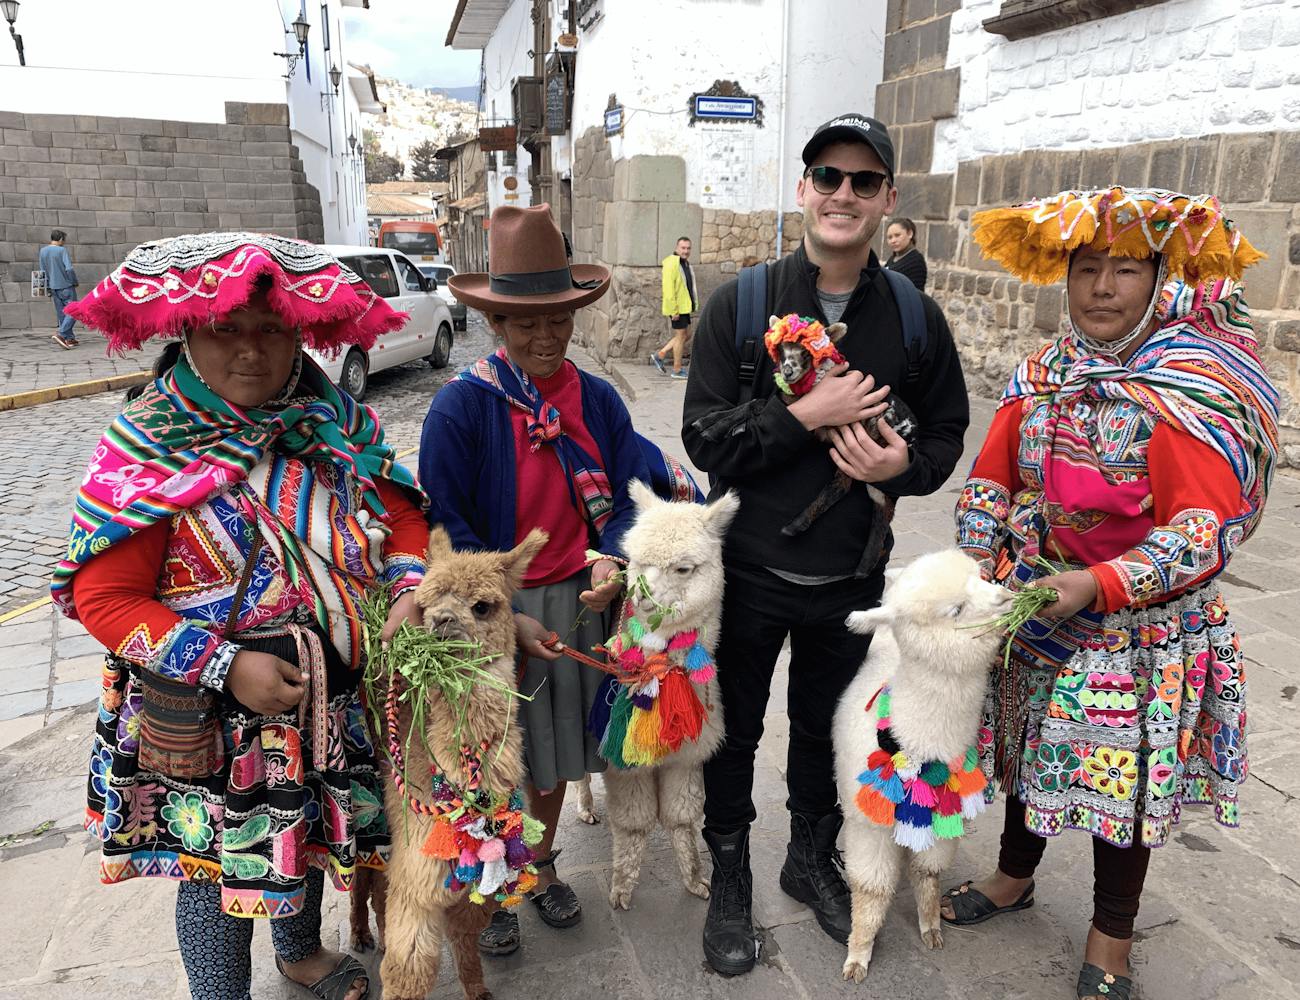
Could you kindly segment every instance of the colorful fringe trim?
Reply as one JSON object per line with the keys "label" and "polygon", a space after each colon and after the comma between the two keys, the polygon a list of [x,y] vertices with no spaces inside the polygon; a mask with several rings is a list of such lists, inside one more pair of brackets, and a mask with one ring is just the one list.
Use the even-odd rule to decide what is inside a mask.
{"label": "colorful fringe trim", "polygon": [[700,641],[696,630],[677,633],[665,642],[634,616],[630,601],[624,606],[623,627],[611,643],[608,656],[620,673],[606,677],[588,718],[588,730],[600,739],[599,755],[619,769],[652,765],[679,749],[684,742],[697,742],[709,713],[695,688],[712,680],[717,672],[712,656]]}
{"label": "colorful fringe trim", "polygon": [[[861,786],[856,797],[857,808],[874,824],[892,827],[895,842],[914,851],[924,851],[940,840],[960,838],[964,833],[964,820],[973,818],[985,809],[983,791],[987,782],[979,766],[977,749],[972,745],[962,759],[952,762],[932,761],[916,764],[901,750],[877,749],[868,756],[867,769],[856,778]],[[898,747],[890,730],[891,701],[889,689],[885,686],[875,697],[878,744]]]}

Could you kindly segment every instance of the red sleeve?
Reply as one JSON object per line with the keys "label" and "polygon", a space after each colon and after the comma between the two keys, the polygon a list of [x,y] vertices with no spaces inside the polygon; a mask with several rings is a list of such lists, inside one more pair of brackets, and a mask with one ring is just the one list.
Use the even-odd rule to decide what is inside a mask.
{"label": "red sleeve", "polygon": [[1024,410],[1023,403],[1012,403],[999,408],[995,414],[984,443],[958,499],[955,510],[957,546],[981,563],[984,572],[991,577],[996,555],[1003,543],[1012,499],[1020,485],[1018,458],[1020,425]]}
{"label": "red sleeve", "polygon": [[121,654],[128,639],[143,626],[147,629],[150,646],[154,646],[183,619],[156,599],[158,581],[170,532],[170,522],[161,521],[136,533],[89,560],[72,578],[73,594],[78,615],[89,633],[109,650]]}
{"label": "red sleeve", "polygon": [[423,515],[405,489],[386,479],[376,479],[377,491],[386,509],[383,520],[393,530],[384,547],[385,558],[397,555],[412,555],[422,560],[427,550],[429,529]]}
{"label": "red sleeve", "polygon": [[1239,514],[1242,504],[1240,485],[1225,458],[1208,445],[1162,421],[1154,429],[1147,454],[1155,526],[1141,543],[1117,558],[1088,568],[1098,583],[1098,597],[1093,609],[1108,612],[1134,604],[1144,605],[1168,599],[1201,584],[1222,570],[1229,555],[1222,535],[1224,523]]}
{"label": "red sleeve", "polygon": [[982,447],[972,467],[968,480],[981,480],[999,485],[1008,494],[1014,493],[1020,484],[1018,460],[1020,425],[1024,410],[1022,402],[1014,402],[1000,407],[996,412]]}

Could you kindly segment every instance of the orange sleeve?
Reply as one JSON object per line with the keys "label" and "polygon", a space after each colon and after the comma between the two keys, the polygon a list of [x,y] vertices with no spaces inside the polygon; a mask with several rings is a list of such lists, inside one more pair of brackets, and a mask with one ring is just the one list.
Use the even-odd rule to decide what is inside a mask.
{"label": "orange sleeve", "polygon": [[1222,528],[1241,511],[1241,488],[1226,459],[1208,445],[1162,421],[1154,428],[1147,455],[1155,526],[1140,543],[1116,558],[1088,568],[1098,585],[1098,597],[1093,610],[1108,612],[1132,605],[1146,605],[1168,599],[1206,582],[1223,569],[1232,551]]}
{"label": "orange sleeve", "polygon": [[1020,424],[1023,413],[1023,403],[1015,402],[998,408],[981,449],[975,461],[955,508],[957,546],[979,561],[991,563],[1003,541],[1012,498],[1020,483],[1018,460]]}
{"label": "orange sleeve", "polygon": [[397,596],[417,585],[423,578],[428,541],[429,528],[422,513],[405,490],[387,479],[376,479],[376,489],[386,510],[381,520],[392,530],[383,547],[384,563],[383,581],[392,587],[393,596]]}

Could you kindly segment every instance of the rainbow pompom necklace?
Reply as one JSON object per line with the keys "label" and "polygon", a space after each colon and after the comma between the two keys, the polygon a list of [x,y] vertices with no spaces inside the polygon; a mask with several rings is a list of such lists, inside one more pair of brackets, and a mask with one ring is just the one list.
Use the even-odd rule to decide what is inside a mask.
{"label": "rainbow pompom necklace", "polygon": [[914,762],[902,750],[891,732],[891,698],[889,686],[881,687],[866,705],[867,713],[875,706],[878,749],[869,754],[866,769],[857,777],[860,787],[856,797],[857,808],[874,824],[892,827],[895,842],[914,851],[922,851],[934,846],[936,841],[960,838],[965,831],[964,820],[974,818],[985,809],[984,790],[988,782],[979,767],[977,749],[972,745],[960,759],[946,763],[942,761]]}

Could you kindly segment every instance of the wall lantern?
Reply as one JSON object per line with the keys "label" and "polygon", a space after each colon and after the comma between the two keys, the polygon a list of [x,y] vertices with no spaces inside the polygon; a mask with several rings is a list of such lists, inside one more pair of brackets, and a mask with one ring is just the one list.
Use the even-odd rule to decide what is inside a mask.
{"label": "wall lantern", "polygon": [[338,97],[342,74],[341,70],[336,66],[332,66],[328,75],[333,88],[334,95]]}
{"label": "wall lantern", "polygon": [[25,55],[22,37],[16,31],[14,26],[20,5],[19,0],[0,0],[0,9],[9,25],[9,30],[17,51],[20,66],[25,66]]}
{"label": "wall lantern", "polygon": [[286,80],[292,78],[298,62],[306,53],[308,35],[310,28],[310,23],[306,21],[305,16],[300,14],[299,18],[292,23],[292,27],[298,46],[298,53],[277,52],[272,54],[286,58],[287,62],[287,71],[285,75]]}

